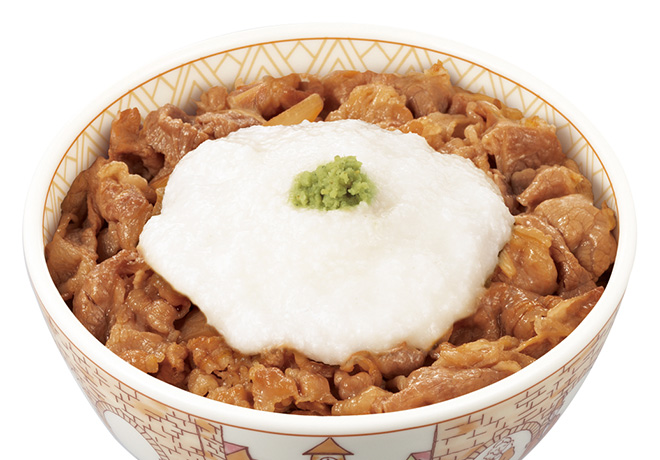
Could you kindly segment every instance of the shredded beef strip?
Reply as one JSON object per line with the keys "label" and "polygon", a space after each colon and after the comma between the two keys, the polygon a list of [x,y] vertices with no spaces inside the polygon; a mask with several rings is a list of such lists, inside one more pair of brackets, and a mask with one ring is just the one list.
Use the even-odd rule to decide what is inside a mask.
{"label": "shredded beef strip", "polygon": [[110,137],[108,154],[109,160],[121,161],[127,164],[131,173],[140,175],[149,180],[160,171],[164,164],[164,159],[163,155],[155,151],[148,143],[142,131],[142,118],[138,109],[132,108],[120,112],[118,116],[112,123]]}
{"label": "shredded beef strip", "polygon": [[548,199],[574,194],[581,194],[588,198],[589,201],[593,202],[593,194],[591,184],[580,172],[563,165],[556,165],[548,167],[540,167],[535,173],[534,178],[528,186],[519,194],[517,199],[528,211],[532,211],[539,204]]}
{"label": "shredded beef strip", "polygon": [[486,150],[494,159],[497,169],[508,179],[515,172],[528,168],[536,169],[543,165],[561,164],[565,158],[561,145],[555,134],[555,128],[536,116],[518,121],[501,119],[484,134],[482,141]]}
{"label": "shredded beef strip", "polygon": [[264,119],[269,119],[303,100],[313,93],[318,93],[323,88],[317,77],[299,74],[291,74],[278,78],[267,76],[251,84],[241,85],[227,96],[227,103],[230,108],[248,111],[260,114]]}
{"label": "shredded beef strip", "polygon": [[406,106],[406,97],[401,95],[391,86],[379,84],[369,84],[356,87],[351,92],[347,100],[336,109],[328,114],[325,120],[330,121],[345,119],[357,119],[377,125],[383,128],[396,128],[412,120],[414,116]]}
{"label": "shredded beef strip", "polygon": [[568,247],[583,267],[593,275],[594,280],[598,279],[610,266],[613,262],[616,254],[617,244],[612,232],[616,224],[614,214],[609,208],[598,209],[591,200],[581,194],[572,194],[561,197],[548,199],[537,205],[533,213],[543,217],[562,234]]}

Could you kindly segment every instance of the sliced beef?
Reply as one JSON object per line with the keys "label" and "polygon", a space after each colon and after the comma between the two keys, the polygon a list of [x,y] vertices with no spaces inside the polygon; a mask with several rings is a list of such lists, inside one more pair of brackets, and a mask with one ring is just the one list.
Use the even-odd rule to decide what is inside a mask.
{"label": "sliced beef", "polygon": [[352,91],[357,87],[369,84],[377,83],[389,85],[393,79],[393,75],[380,76],[376,73],[371,71],[364,71],[364,72],[349,70],[334,71],[321,79],[324,90],[325,111],[330,112],[338,109],[340,105],[347,101]]}
{"label": "sliced beef", "polygon": [[494,368],[502,370],[510,370],[514,372],[523,368],[532,363],[534,359],[518,351],[520,340],[511,336],[504,336],[495,340],[480,339],[457,346],[448,342],[443,342],[436,347],[431,354],[435,360],[433,366],[464,369],[473,368]]}
{"label": "sliced beef", "polygon": [[182,386],[188,371],[186,364],[188,353],[183,345],[169,341],[159,334],[135,329],[131,324],[117,323],[111,330],[106,345],[114,353],[135,367],[147,373],[153,374],[160,379],[177,386]]}
{"label": "sliced beef", "polygon": [[223,86],[215,86],[210,88],[201,95],[199,101],[196,101],[196,115],[198,116],[207,113],[214,113],[221,112],[229,108],[228,105],[228,90]]}
{"label": "sliced beef", "polygon": [[283,371],[275,367],[267,367],[262,364],[256,364],[250,367],[249,373],[252,384],[252,392],[255,409],[273,412],[285,412],[289,410],[298,394],[298,388],[296,382],[291,376],[287,376]]}
{"label": "sliced beef", "polygon": [[155,181],[170,174],[180,159],[210,137],[207,134],[193,126],[194,118],[188,115],[182,110],[170,104],[151,112],[145,117],[142,134],[149,147],[164,157],[164,165],[153,179]]}
{"label": "sliced beef", "polygon": [[208,112],[197,116],[194,121],[193,126],[210,139],[218,139],[226,136],[232,132],[236,131],[241,128],[265,124],[265,120],[260,116],[252,112],[233,109],[235,110],[225,110],[217,112]]}
{"label": "sliced beef", "polygon": [[530,184],[519,195],[517,199],[519,203],[526,207],[528,211],[532,211],[536,206],[547,199],[559,197],[572,194],[581,194],[593,202],[593,195],[591,183],[579,172],[562,165],[556,165],[552,166],[539,168]]}
{"label": "sliced beef", "polygon": [[45,257],[50,275],[64,300],[71,300],[85,278],[86,274],[96,265],[98,257],[97,250],[98,244],[97,235],[104,223],[101,217],[92,204],[90,197],[90,184],[94,179],[99,168],[107,161],[103,158],[99,158],[90,167],[75,178],[61,205],[62,215],[52,239],[45,247]]}
{"label": "sliced beef", "polygon": [[454,93],[454,89],[451,83],[449,74],[441,63],[436,63],[422,73],[412,72],[394,79],[391,85],[400,93],[406,97],[406,104],[411,111],[415,118],[422,117],[435,112],[446,112],[448,108]]}
{"label": "sliced beef", "polygon": [[534,323],[537,318],[544,315],[548,309],[548,303],[545,297],[502,282],[493,282],[481,296],[475,314],[456,323],[449,343],[460,345],[482,339],[493,341],[507,335],[524,340],[535,336]]}
{"label": "sliced beef", "polygon": [[552,238],[539,229],[527,224],[523,217],[517,216],[510,239],[500,253],[499,262],[493,280],[507,283],[525,290],[541,295],[549,295],[554,293],[558,286],[558,275],[556,266],[551,254]]}
{"label": "sliced beef", "polygon": [[396,92],[405,97],[405,105],[416,118],[428,115],[435,112],[446,112],[454,92],[449,75],[442,65],[438,63],[424,72],[413,72],[403,75],[388,73],[381,74],[370,71],[336,71],[322,79],[327,111],[333,111],[348,100],[352,91],[357,87],[370,84],[376,84],[390,86],[394,88]]}
{"label": "sliced beef", "polygon": [[561,233],[568,247],[583,267],[591,273],[594,279],[598,279],[610,266],[613,262],[616,254],[617,244],[612,232],[616,224],[616,220],[612,211],[604,205],[602,210],[597,208],[590,199],[581,194],[573,194],[545,200],[536,207],[533,214],[543,217]]}
{"label": "sliced beef", "polygon": [[514,120],[519,120],[523,119],[523,115],[518,109],[507,107],[499,100],[493,97],[484,94],[471,92],[459,87],[455,87],[448,113],[453,114],[467,114],[470,110],[469,108],[472,104],[485,102],[497,108],[502,117]]}
{"label": "sliced beef", "polygon": [[318,78],[308,75],[290,74],[279,78],[267,76],[251,84],[238,86],[235,90],[229,93],[227,100],[229,108],[252,112],[264,118],[269,119],[301,101],[313,93],[323,93],[323,88]]}
{"label": "sliced beef", "polygon": [[602,295],[603,287],[597,287],[580,295],[566,299],[553,299],[553,304],[546,314],[538,318],[534,323],[535,335],[522,343],[518,349],[522,352],[536,359],[541,357],[558,344],[577,328],[587,315],[594,307]]}
{"label": "sliced beef", "polygon": [[142,122],[140,113],[137,107],[120,112],[117,118],[112,122],[109,143],[108,156],[110,160],[123,162],[127,164],[131,173],[139,174],[149,180],[155,176],[164,164],[164,158],[162,154],[154,150],[148,143],[142,131]]}
{"label": "sliced beef", "polygon": [[356,119],[377,125],[383,128],[396,128],[412,120],[413,116],[405,104],[405,97],[399,94],[393,87],[380,84],[368,84],[354,88],[346,101],[341,104],[338,108],[327,115],[325,121],[333,121],[345,119]]}
{"label": "sliced beef", "polygon": [[[73,301],[73,313],[81,322],[99,341],[106,343],[110,327],[116,322],[127,322],[133,320],[132,315],[126,309],[125,300],[132,287],[132,279],[138,271],[146,269],[146,265],[135,250],[124,250],[97,265],[87,273],[84,280],[75,294]],[[123,313],[123,317],[120,321],[117,317],[118,313]]]}
{"label": "sliced beef", "polygon": [[545,219],[539,216],[531,214],[525,214],[517,217],[517,221],[530,228],[534,228],[542,232],[551,239],[550,254],[554,262],[557,269],[557,289],[555,294],[563,298],[579,295],[596,287],[593,279],[591,273],[584,268],[570,250],[560,232]]}
{"label": "sliced beef", "polygon": [[438,112],[434,112],[425,116],[413,119],[398,127],[402,132],[418,134],[426,139],[430,146],[439,151],[446,143],[457,137],[462,137],[466,126],[470,125],[468,117],[464,115],[454,115]]}
{"label": "sliced beef", "polygon": [[561,145],[555,134],[555,128],[537,117],[516,121],[501,119],[484,134],[482,141],[489,155],[493,157],[497,168],[509,179],[514,172],[529,168],[536,169],[543,165],[561,164],[565,158]]}
{"label": "sliced beef", "polygon": [[125,163],[118,161],[109,161],[102,164],[90,182],[89,197],[94,210],[103,218],[107,225],[99,234],[99,253],[101,260],[113,255],[122,249],[132,249],[136,247],[141,232],[144,225],[151,216],[156,198],[156,194],[143,177],[136,174],[130,174]]}
{"label": "sliced beef", "polygon": [[414,371],[406,380],[402,388],[397,392],[388,397],[376,402],[375,407],[377,412],[391,412],[415,408],[448,400],[470,393],[496,382],[510,375],[511,372],[487,368],[456,369],[437,366],[427,366]]}

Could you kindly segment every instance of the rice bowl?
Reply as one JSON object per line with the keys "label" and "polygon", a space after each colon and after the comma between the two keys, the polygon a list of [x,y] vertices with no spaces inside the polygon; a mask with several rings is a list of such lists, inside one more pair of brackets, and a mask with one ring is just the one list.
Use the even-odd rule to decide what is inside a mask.
{"label": "rice bowl", "polygon": [[[228,440],[255,443],[268,438],[263,432],[288,434],[288,440],[298,440],[300,448],[291,447],[294,451],[307,452],[315,442],[307,442],[310,436],[316,437],[319,445],[327,437],[337,436],[336,442],[355,453],[368,448],[385,432],[398,432],[391,440],[399,444],[405,438],[418,438],[409,448],[417,452],[420,443],[426,443],[428,449],[440,449],[433,442],[435,430],[451,430],[450,425],[457,426],[479,413],[507,413],[514,410],[495,406],[511,404],[525,391],[547,385],[543,381],[548,379],[563,380],[565,393],[557,401],[570,401],[572,389],[579,387],[579,382],[557,371],[563,367],[587,370],[604,339],[626,282],[630,260],[625,257],[633,239],[626,231],[632,209],[624,206],[628,199],[626,185],[619,172],[615,160],[610,160],[606,147],[585,127],[580,132],[589,132],[589,145],[595,146],[611,181],[614,193],[603,201],[609,200],[616,211],[620,222],[619,236],[620,251],[609,283],[598,306],[580,327],[579,332],[560,344],[534,366],[522,371],[510,380],[497,383],[483,391],[439,405],[412,410],[394,417],[382,414],[341,421],[310,421],[298,422],[277,414],[253,415],[239,409],[213,404],[180,394],[137,373],[101,347],[80,326],[75,324],[67,310],[45,278],[43,262],[39,262],[44,236],[52,232],[51,210],[26,215],[26,255],[31,275],[58,343],[63,344],[73,341],[75,346],[65,346],[65,354],[94,357],[79,361],[74,367],[85,373],[81,367],[92,366],[111,370],[108,376],[112,375],[135,392],[164,421],[170,413],[182,411],[195,417],[197,425],[209,427],[222,426]],[[543,431],[542,427],[553,414],[563,411],[562,405],[545,408],[538,415],[537,426],[530,422],[525,425],[528,434],[512,438],[531,447]],[[108,420],[110,413],[124,417],[102,394],[114,389],[96,390],[94,383],[83,379],[83,386],[96,402],[97,411]],[[491,63],[477,53],[473,54],[454,44],[444,44],[443,58],[461,61],[456,55],[472,56],[475,61]],[[480,438],[480,452],[484,453],[500,438],[491,431]],[[427,51],[434,49],[433,40],[420,37],[414,48]],[[557,117],[566,115],[567,120],[577,120],[570,109],[558,102]],[[387,41],[387,46],[398,47],[404,41],[403,36],[394,32]],[[510,85],[512,80],[501,76],[499,63],[483,64]],[[225,50],[240,49],[243,36],[229,40]],[[200,49],[198,56],[223,56],[216,50]],[[45,183],[33,193],[43,205]],[[361,36],[353,39],[358,44],[370,42],[373,38]],[[285,43],[298,31],[290,30],[281,41]],[[595,184],[596,188],[607,190],[610,184]],[[61,162],[61,156],[49,162],[55,166]],[[44,167],[50,177],[55,167]],[[45,215],[44,226],[35,223]],[[532,88],[536,83],[530,83],[521,87]],[[118,97],[110,102],[121,104]],[[473,65],[469,57],[463,61]],[[530,90],[530,97],[535,97],[534,90]],[[586,376],[586,370],[577,373]],[[184,400],[184,407],[178,406]]]}

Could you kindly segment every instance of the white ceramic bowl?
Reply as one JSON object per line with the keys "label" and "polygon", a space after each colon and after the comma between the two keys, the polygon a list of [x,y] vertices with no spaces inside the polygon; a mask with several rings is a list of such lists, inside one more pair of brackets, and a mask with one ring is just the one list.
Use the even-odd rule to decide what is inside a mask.
{"label": "white ceramic bowl", "polygon": [[[633,260],[636,234],[634,209],[626,179],[613,153],[592,126],[559,95],[519,69],[490,56],[461,45],[414,32],[353,25],[300,25],[252,30],[202,42],[178,52],[126,79],[94,102],[55,140],[37,171],[27,199],[24,223],[24,249],[27,268],[39,303],[55,341],[83,391],[107,427],[128,450],[140,459],[258,459],[322,458],[335,459],[352,454],[359,458],[447,460],[501,458],[521,459],[540,441],[571,401],[601,349],[625,291]],[[521,109],[527,115],[538,114],[555,125],[567,155],[576,160],[585,175],[592,180],[597,204],[604,202],[617,213],[619,248],[609,283],[596,307],[571,335],[541,359],[512,376],[476,392],[443,403],[396,413],[343,417],[309,417],[268,413],[227,405],[180,390],[138,371],[105,348],[81,325],[61,299],[47,272],[43,248],[53,233],[59,218],[59,206],[73,178],[106,150],[111,122],[120,110],[136,106],[144,114],[168,102],[189,110],[202,89],[218,83],[230,86],[237,77],[249,82],[268,74],[277,76],[294,72],[327,73],[340,68],[402,73],[430,66],[440,58],[456,84],[497,97],[507,105]]]}

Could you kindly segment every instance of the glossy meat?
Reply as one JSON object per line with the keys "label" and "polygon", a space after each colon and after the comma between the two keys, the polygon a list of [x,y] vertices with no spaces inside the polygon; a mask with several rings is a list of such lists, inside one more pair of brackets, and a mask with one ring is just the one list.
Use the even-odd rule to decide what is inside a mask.
{"label": "glossy meat", "polygon": [[562,234],[567,246],[576,257],[582,266],[592,274],[594,279],[598,279],[610,266],[613,262],[616,254],[617,244],[612,232],[616,225],[616,220],[612,211],[605,207],[599,210],[586,196],[579,194],[572,194],[561,197],[549,199],[539,204],[533,213],[543,217]]}

